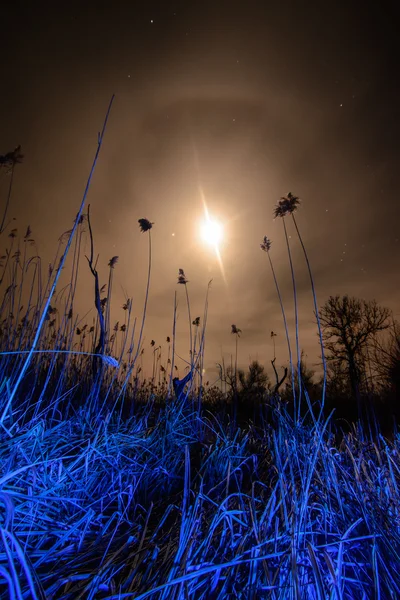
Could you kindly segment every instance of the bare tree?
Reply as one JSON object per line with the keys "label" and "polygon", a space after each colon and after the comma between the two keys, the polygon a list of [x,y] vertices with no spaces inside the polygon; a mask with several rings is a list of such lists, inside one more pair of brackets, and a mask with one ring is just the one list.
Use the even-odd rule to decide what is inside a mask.
{"label": "bare tree", "polygon": [[377,333],[386,330],[390,324],[389,320],[390,312],[387,308],[379,306],[375,300],[368,301],[346,296],[330,296],[320,311],[320,318],[326,350],[330,353],[327,357],[328,361],[335,362],[346,370],[353,395],[357,401],[360,415],[360,385],[363,380],[363,372],[365,368],[366,352],[371,345]]}
{"label": "bare tree", "polygon": [[400,396],[400,323],[393,319],[390,325],[389,334],[385,340],[379,339],[376,335],[374,337],[370,354],[372,366],[376,375],[376,379],[383,388],[393,393],[395,397]]}

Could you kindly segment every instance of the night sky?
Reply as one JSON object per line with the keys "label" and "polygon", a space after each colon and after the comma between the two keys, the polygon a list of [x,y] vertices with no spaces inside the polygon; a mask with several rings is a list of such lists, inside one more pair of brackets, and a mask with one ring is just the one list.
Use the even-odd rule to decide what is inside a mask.
{"label": "night sky", "polygon": [[[330,295],[345,294],[376,300],[400,315],[399,257],[400,245],[398,68],[395,61],[398,17],[391,3],[312,3],[231,1],[165,2],[10,2],[1,8],[0,33],[2,43],[0,111],[1,154],[21,144],[25,159],[17,171],[11,210],[22,235],[29,223],[45,263],[53,258],[59,236],[71,227],[81,199],[110,96],[116,96],[89,199],[102,283],[107,283],[107,263],[114,254],[120,257],[114,273],[114,317],[122,320],[124,293],[133,298],[134,314],[141,318],[147,273],[147,235],[139,233],[138,218],[154,220],[152,280],[144,346],[150,348],[151,339],[164,346],[166,335],[171,335],[174,293],[179,292],[177,351],[188,360],[189,341],[184,287],[176,285],[179,267],[185,269],[193,316],[202,316],[207,284],[212,277],[205,360],[210,380],[216,377],[215,363],[234,352],[233,322],[243,331],[238,348],[241,367],[256,358],[268,365],[273,355],[270,331],[277,332],[277,365],[287,364],[286,345],[280,307],[266,255],[258,247],[265,234],[273,241],[271,255],[282,292],[294,343],[292,287],[282,222],[272,218],[275,202],[289,191],[303,199],[297,219],[311,261],[320,307]],[[309,366],[318,361],[319,350],[308,275],[299,241],[289,222],[299,299],[301,344]],[[224,222],[226,236],[221,248],[226,284],[213,250],[198,239],[198,225],[203,213],[202,192],[210,212]],[[83,261],[76,306],[82,316],[90,309],[95,314],[92,298],[93,279]],[[6,180],[0,177],[1,202],[5,202]]]}

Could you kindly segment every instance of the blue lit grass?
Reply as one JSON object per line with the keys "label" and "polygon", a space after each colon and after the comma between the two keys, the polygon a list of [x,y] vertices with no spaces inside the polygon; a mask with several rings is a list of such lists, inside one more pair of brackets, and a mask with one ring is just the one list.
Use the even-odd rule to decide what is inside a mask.
{"label": "blue lit grass", "polygon": [[276,429],[255,432],[252,428],[231,438],[226,430],[204,417],[208,440],[201,445],[193,432],[190,414],[172,405],[161,414],[154,426],[148,427],[148,413],[122,423],[97,426],[87,420],[84,409],[73,418],[48,426],[45,419],[11,439],[4,439],[1,447],[2,527],[10,552],[1,551],[1,565],[11,578],[15,597],[30,597],[28,572],[38,597],[55,598],[181,598],[267,597],[370,598],[372,589],[377,597],[395,597],[400,593],[397,572],[399,546],[399,442],[371,444],[347,435],[337,449],[327,437],[305,430],[295,435],[285,421]]}
{"label": "blue lit grass", "polygon": [[[107,364],[99,383],[91,366],[99,334],[98,321],[91,326],[74,316],[73,306],[84,221],[79,220],[69,283],[56,294],[54,280],[62,245],[44,284],[38,257],[8,254],[3,293],[0,344],[0,410],[3,428],[0,433],[0,587],[2,596],[14,599],[104,599],[209,600],[270,598],[277,600],[308,598],[340,600],[399,597],[400,523],[400,438],[396,435],[390,443],[379,435],[373,442],[358,428],[343,436],[339,444],[330,432],[331,414],[312,420],[280,403],[279,395],[265,395],[260,421],[232,424],[227,412],[221,411],[233,398],[214,387],[192,388],[178,399],[171,394],[174,359],[161,380],[156,372],[152,381],[143,379],[137,357],[141,357],[145,311],[137,341],[130,300],[124,306],[124,323],[110,336],[110,298],[107,298],[106,319],[108,329],[103,358]],[[200,369],[204,359],[205,317],[196,359]],[[29,367],[20,379],[29,352]],[[145,305],[148,297],[151,251]],[[306,395],[308,410],[314,409]],[[54,302],[48,301],[52,289]]]}

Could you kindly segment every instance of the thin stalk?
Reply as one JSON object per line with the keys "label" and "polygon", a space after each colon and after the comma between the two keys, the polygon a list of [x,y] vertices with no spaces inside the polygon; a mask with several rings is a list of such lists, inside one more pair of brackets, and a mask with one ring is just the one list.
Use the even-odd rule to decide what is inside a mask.
{"label": "thin stalk", "polygon": [[322,330],[320,322],[318,307],[314,283],[311,269],[307,253],[301,236],[298,228],[296,220],[292,212],[292,217],[300,242],[303,250],[307,265],[312,289],[315,312],[317,320],[321,351],[321,356],[324,370],[323,385],[321,408],[321,415],[323,410],[325,402],[327,375],[326,360],[324,350],[323,340],[322,335]]}
{"label": "thin stalk", "polygon": [[191,317],[190,304],[187,286],[185,282],[185,287],[187,303],[188,311],[189,330],[190,336],[190,352],[189,350],[190,361],[191,369],[193,365],[193,349],[192,328],[192,324]]}
{"label": "thin stalk", "polygon": [[167,399],[170,397],[172,385],[173,378],[173,374],[175,355],[175,351],[176,329],[176,320],[177,298],[177,294],[175,290],[174,301],[174,310],[173,321],[172,344],[171,368],[167,395]]}
{"label": "thin stalk", "polygon": [[[290,248],[287,232],[285,221],[284,216],[282,219],[285,235],[288,252],[289,259],[291,271],[293,289],[294,299],[295,323],[296,344],[297,360],[297,375],[299,392],[298,405],[298,419],[300,419],[301,397],[302,393],[301,368],[301,356],[299,348],[298,316],[297,297],[295,277]],[[295,423],[296,421],[296,415],[295,417]]]}
{"label": "thin stalk", "polygon": [[288,347],[289,357],[292,375],[292,389],[294,401],[294,405],[296,405],[296,396],[294,376],[294,369],[290,341],[285,313],[282,299],[280,291],[272,261],[269,252],[267,254],[269,259],[270,265],[274,280],[277,291],[282,313],[285,330]]}
{"label": "thin stalk", "polygon": [[14,176],[15,164],[12,165],[11,172],[10,183],[9,185],[7,197],[6,204],[3,215],[2,221],[0,225],[0,234],[2,234],[5,228],[4,226],[11,198],[13,184]]}
{"label": "thin stalk", "polygon": [[97,148],[84,193],[79,210],[78,214],[76,218],[67,243],[66,248],[61,258],[53,283],[49,292],[48,298],[44,306],[39,322],[34,339],[33,339],[30,351],[10,395],[10,402],[11,404],[23,379],[25,374],[28,369],[40,337],[41,333],[56,286],[60,276],[77,229],[79,224],[80,216],[82,215],[86,199],[89,189],[102,144],[109,116],[114,98],[114,94],[109,104],[104,122],[102,131],[98,138]]}
{"label": "thin stalk", "polygon": [[148,273],[146,289],[144,307],[142,320],[137,347],[135,355],[125,379],[121,389],[120,395],[124,392],[126,388],[131,374],[134,368],[137,358],[139,354],[140,350],[144,327],[146,316],[150,284],[151,275],[152,257],[151,232],[149,228],[148,233],[149,246]]}

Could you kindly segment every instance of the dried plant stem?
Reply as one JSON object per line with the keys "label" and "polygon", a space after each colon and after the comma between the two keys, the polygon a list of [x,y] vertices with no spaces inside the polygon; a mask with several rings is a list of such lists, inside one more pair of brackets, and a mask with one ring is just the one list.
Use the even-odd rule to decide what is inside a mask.
{"label": "dried plant stem", "polygon": [[285,237],[287,246],[290,265],[293,289],[294,302],[295,322],[296,349],[297,355],[297,373],[298,387],[299,393],[297,407],[297,416],[296,413],[296,402],[294,398],[294,403],[295,421],[300,420],[301,397],[302,393],[301,368],[301,356],[299,346],[298,316],[297,295],[295,278],[293,264],[291,254],[290,246],[286,228],[285,219],[283,218],[282,220],[284,228]]}
{"label": "dried plant stem", "polygon": [[192,370],[193,364],[193,346],[192,325],[191,314],[189,296],[187,287],[187,283],[185,283],[185,288],[187,304],[188,312],[189,331],[190,337],[190,349],[189,353],[190,359],[190,366]]}
{"label": "dried plant stem", "polygon": [[151,276],[152,256],[151,229],[147,229],[149,242],[148,251],[148,272],[146,289],[144,305],[141,327],[137,344],[136,352],[124,382],[121,390],[120,395],[124,392],[129,381],[130,376],[132,373],[134,368],[140,351],[144,328],[146,317],[149,294]]}
{"label": "dried plant stem", "polygon": [[276,288],[280,304],[284,325],[287,342],[288,347],[289,359],[291,369],[292,377],[292,391],[294,400],[294,404],[296,404],[296,395],[294,375],[294,370],[290,340],[286,318],[282,299],[280,291],[272,261],[269,252],[267,252],[268,257]]}
{"label": "dried plant stem", "polygon": [[13,184],[14,176],[15,164],[13,164],[11,169],[11,173],[9,186],[7,196],[6,204],[3,215],[2,221],[0,225],[0,234],[4,233],[5,227],[5,223],[11,198]]}
{"label": "dried plant stem", "polygon": [[87,195],[90,187],[91,182],[97,162],[104,136],[114,97],[113,95],[109,104],[101,133],[99,134],[97,148],[84,193],[79,210],[72,229],[65,249],[60,261],[55,278],[49,292],[47,300],[44,306],[34,338],[32,342],[30,351],[15,383],[11,392],[9,400],[12,403],[32,359],[33,354],[37,346],[53,295],[64,265],[76,231],[78,227],[80,218],[83,212]]}
{"label": "dried plant stem", "polygon": [[323,385],[321,405],[320,416],[322,415],[323,410],[325,401],[327,374],[326,360],[325,356],[321,325],[320,320],[315,289],[314,282],[308,256],[293,213],[292,212],[292,217],[300,242],[303,250],[307,265],[312,289],[315,312],[318,328],[321,351],[321,358],[322,360],[324,373],[323,378]]}

